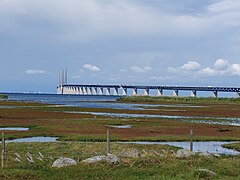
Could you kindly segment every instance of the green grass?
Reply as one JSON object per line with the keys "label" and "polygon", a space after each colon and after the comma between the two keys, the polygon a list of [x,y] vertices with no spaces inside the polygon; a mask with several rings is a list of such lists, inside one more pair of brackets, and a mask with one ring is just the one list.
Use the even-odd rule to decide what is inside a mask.
{"label": "green grass", "polygon": [[121,97],[116,100],[118,102],[132,102],[151,103],[190,103],[240,103],[240,98],[224,98],[200,97],[169,97],[165,96],[161,97],[143,96],[130,96],[128,97]]}
{"label": "green grass", "polygon": [[[168,155],[165,157],[155,156],[150,153],[153,150],[160,153],[163,148],[167,153],[172,149],[176,151],[178,149],[162,145],[145,145],[123,144],[111,143],[111,152],[114,154],[119,155],[122,150],[127,149],[137,149],[140,153],[147,152],[145,155],[138,158],[126,158],[122,159],[120,164],[116,165],[112,165],[105,163],[99,163],[92,165],[86,165],[79,163],[81,161],[92,156],[105,154],[106,150],[106,143],[90,143],[68,142],[61,142],[57,143],[8,143],[6,147],[7,151],[6,165],[4,169],[0,171],[0,179],[198,179],[202,177],[208,179],[209,177],[197,173],[197,169],[204,168],[214,171],[218,174],[214,179],[237,179],[240,175],[240,171],[239,167],[240,161],[240,156],[225,156],[218,158],[205,158],[196,156],[186,159],[178,159],[172,156]],[[78,162],[76,166],[61,168],[51,168],[52,163],[58,158],[63,156],[73,158]],[[33,155],[34,163],[28,163],[24,155],[28,152]],[[15,162],[14,160],[16,151],[22,158],[22,162]],[[44,155],[43,162],[37,159],[39,151]]]}
{"label": "green grass", "polygon": [[6,95],[0,94],[0,99],[7,99],[9,97]]}
{"label": "green grass", "polygon": [[235,143],[227,144],[223,145],[223,147],[236,150],[239,151],[240,151],[240,143],[239,142]]}

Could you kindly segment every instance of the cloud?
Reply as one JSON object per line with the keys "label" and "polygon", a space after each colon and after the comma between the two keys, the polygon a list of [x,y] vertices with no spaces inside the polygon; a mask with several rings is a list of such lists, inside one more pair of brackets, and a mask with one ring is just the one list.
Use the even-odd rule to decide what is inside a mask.
{"label": "cloud", "polygon": [[94,65],[90,64],[84,64],[83,67],[84,69],[89,71],[92,72],[99,72],[100,70],[100,68]]}
{"label": "cloud", "polygon": [[231,74],[236,76],[240,76],[240,64],[232,64],[230,68]]}
{"label": "cloud", "polygon": [[33,74],[31,75],[36,74],[45,74],[45,71],[41,70],[33,69],[29,70],[26,70],[25,73],[28,74]]}
{"label": "cloud", "polygon": [[188,61],[188,62],[179,67],[168,67],[167,71],[171,73],[175,73],[186,72],[184,73],[191,71],[197,71],[199,70],[201,66],[198,62],[194,61]]}
{"label": "cloud", "polygon": [[209,68],[211,67],[205,67],[207,68],[203,68],[200,72],[201,73],[209,76],[213,76],[217,74],[217,72],[213,69]]}
{"label": "cloud", "polygon": [[[221,10],[225,3],[217,3],[213,4],[207,8],[207,11],[203,11],[196,15],[195,13],[176,13],[167,9],[166,5],[178,6],[175,3],[161,2],[161,6],[155,6],[153,2],[130,0],[80,0],[51,0],[51,4],[48,0],[38,0],[34,1],[30,0],[2,0],[0,3],[0,17],[8,17],[8,21],[0,20],[0,31],[12,32],[14,27],[18,30],[21,29],[21,33],[31,30],[37,19],[39,23],[48,23],[55,26],[59,30],[54,31],[54,35],[64,40],[81,41],[87,41],[98,38],[104,37],[104,35],[111,36],[147,36],[159,35],[163,36],[167,35],[171,36],[182,35],[193,35],[211,32],[214,29],[220,30],[215,25],[221,22],[229,22],[228,20],[236,21],[239,16],[238,14],[232,15],[226,15],[222,16],[221,13],[225,13],[226,9]],[[239,9],[234,6],[234,1],[231,0],[232,5],[228,6],[231,9]],[[209,5],[210,1],[204,5]]]}
{"label": "cloud", "polygon": [[201,65],[197,62],[193,61],[189,61],[189,62],[185,64],[181,67],[183,70],[190,71],[195,71],[200,69]]}
{"label": "cloud", "polygon": [[229,62],[223,59],[217,59],[216,62],[215,61],[213,68],[214,66],[214,69],[222,71],[223,70],[225,70],[231,65],[228,63]]}
{"label": "cloud", "polygon": [[152,70],[153,69],[149,66],[146,66],[142,68],[141,68],[137,66],[133,66],[129,68],[134,72],[139,73],[144,73]]}
{"label": "cloud", "polygon": [[202,67],[199,63],[194,61],[190,61],[187,63],[179,67],[168,67],[168,72],[172,74],[179,74],[180,76],[184,74],[192,75],[197,76],[204,76],[202,75],[209,76],[240,76],[240,64],[230,64],[227,60],[221,59],[217,59],[213,65],[209,67]]}

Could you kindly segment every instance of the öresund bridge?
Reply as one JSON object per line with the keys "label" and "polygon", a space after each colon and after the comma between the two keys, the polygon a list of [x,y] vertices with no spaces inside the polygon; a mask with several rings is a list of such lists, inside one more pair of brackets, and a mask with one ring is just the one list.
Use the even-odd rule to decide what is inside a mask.
{"label": "\u00f6resund bridge", "polygon": [[[151,94],[155,94],[155,96],[164,96],[164,92],[167,91],[172,91],[172,96],[177,96],[179,95],[179,91],[188,91],[190,92],[190,96],[195,97],[197,96],[197,92],[210,92],[212,93],[212,97],[218,97],[218,93],[221,92],[236,93],[237,97],[240,97],[240,87],[219,87],[205,86],[207,87],[201,86],[196,87],[190,86],[167,86],[163,85],[157,86],[150,86],[128,85],[110,85],[88,84],[68,84],[67,81],[67,72],[66,70],[59,73],[59,80],[57,88],[57,93],[60,94],[65,94],[88,95],[104,95],[125,96],[129,96],[127,95],[136,96],[141,95],[146,96],[150,96],[150,91],[152,92]],[[141,90],[142,94],[139,93]]]}

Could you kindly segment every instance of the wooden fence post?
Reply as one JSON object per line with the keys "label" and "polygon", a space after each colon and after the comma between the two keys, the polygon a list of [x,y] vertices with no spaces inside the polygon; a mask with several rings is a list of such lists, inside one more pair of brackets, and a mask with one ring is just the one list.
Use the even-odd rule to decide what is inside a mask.
{"label": "wooden fence post", "polygon": [[109,129],[107,129],[107,154],[110,154],[110,136]]}
{"label": "wooden fence post", "polygon": [[189,137],[190,139],[190,151],[193,151],[193,130],[191,128]]}
{"label": "wooden fence post", "polygon": [[2,147],[1,160],[1,167],[4,168],[4,164],[5,154],[6,149],[5,151],[5,139],[4,132],[2,132]]}

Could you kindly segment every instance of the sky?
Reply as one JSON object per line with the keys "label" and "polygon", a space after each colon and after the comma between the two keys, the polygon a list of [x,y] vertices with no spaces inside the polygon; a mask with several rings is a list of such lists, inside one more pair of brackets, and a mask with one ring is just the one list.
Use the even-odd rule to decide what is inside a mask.
{"label": "sky", "polygon": [[40,92],[55,93],[58,81],[58,74],[60,70],[68,68],[68,83],[73,84],[121,84],[144,85],[172,85],[195,86],[240,86],[240,1],[235,0],[102,0],[0,0],[0,92]]}

